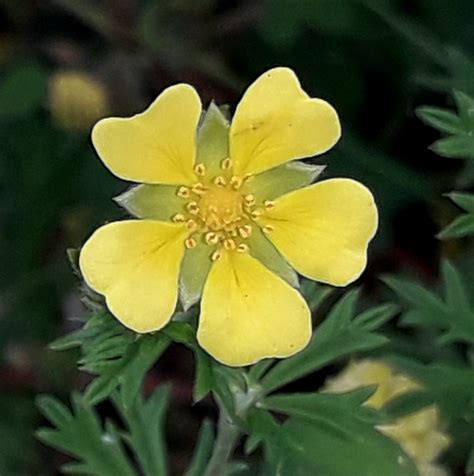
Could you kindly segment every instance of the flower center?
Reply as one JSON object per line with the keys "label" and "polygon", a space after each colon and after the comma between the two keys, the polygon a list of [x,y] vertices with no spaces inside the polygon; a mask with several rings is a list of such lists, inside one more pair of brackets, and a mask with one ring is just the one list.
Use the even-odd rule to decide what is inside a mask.
{"label": "flower center", "polygon": [[239,223],[243,221],[244,207],[243,209],[244,200],[243,196],[237,191],[227,187],[215,185],[205,193],[201,197],[198,202],[199,212],[199,217],[210,230],[217,231],[225,230],[226,231],[231,231],[235,229]]}
{"label": "flower center", "polygon": [[[184,244],[189,249],[194,248],[201,240],[204,244],[215,247],[210,259],[217,260],[221,255],[221,247],[243,253],[248,252],[249,246],[245,242],[251,235],[263,210],[262,206],[257,208],[255,197],[251,194],[245,192],[245,184],[251,177],[234,177],[230,172],[232,165],[230,159],[226,159],[221,163],[222,175],[211,178],[206,178],[206,167],[202,164],[197,164],[194,169],[198,181],[191,187],[180,187],[176,194],[185,200],[183,204],[183,213],[176,214],[173,218],[174,223],[182,223],[190,233]],[[273,208],[273,202],[266,201],[263,208]],[[270,232],[269,226],[264,226],[261,231]]]}

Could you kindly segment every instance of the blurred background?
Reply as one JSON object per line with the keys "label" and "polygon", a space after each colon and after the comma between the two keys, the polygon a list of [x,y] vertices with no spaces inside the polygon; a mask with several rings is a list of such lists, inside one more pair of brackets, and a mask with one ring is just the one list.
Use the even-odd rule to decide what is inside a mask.
{"label": "blurred background", "polygon": [[[179,81],[194,84],[206,106],[211,99],[234,108],[246,86],[268,68],[279,65],[293,67],[308,94],[328,100],[338,110],[343,126],[343,139],[332,152],[315,160],[329,165],[324,176],[348,176],[358,179],[374,191],[380,210],[381,224],[363,280],[366,301],[371,302],[386,293],[376,277],[385,272],[412,274],[428,284],[437,280],[439,258],[444,255],[456,261],[462,253],[464,264],[473,256],[464,241],[439,241],[434,235],[459,213],[442,195],[454,188],[468,190],[474,182],[474,161],[449,160],[436,155],[427,148],[440,134],[417,119],[414,109],[423,104],[450,106],[453,87],[474,94],[474,2],[467,0],[0,0],[0,451],[0,475],[55,475],[64,457],[36,442],[32,432],[42,421],[34,405],[34,396],[45,391],[65,398],[72,389],[81,389],[88,378],[76,372],[76,353],[52,353],[46,344],[75,326],[75,320],[83,311],[77,291],[79,284],[70,269],[66,249],[78,247],[99,224],[126,216],[110,199],[128,186],[111,175],[96,157],[89,138],[91,126],[103,116],[130,115],[143,110],[164,88]],[[174,409],[170,414],[168,435],[176,473],[189,455],[201,415],[213,412],[209,402],[191,408],[192,358],[184,349],[170,349],[149,379],[151,387],[159,380],[173,381]]]}

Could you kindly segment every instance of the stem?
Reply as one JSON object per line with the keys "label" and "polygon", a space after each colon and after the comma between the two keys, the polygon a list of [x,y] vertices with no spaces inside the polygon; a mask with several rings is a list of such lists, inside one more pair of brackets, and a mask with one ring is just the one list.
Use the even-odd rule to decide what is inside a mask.
{"label": "stem", "polygon": [[233,452],[241,432],[238,427],[234,424],[222,405],[219,405],[220,412],[218,421],[217,436],[212,454],[206,469],[204,476],[219,476],[223,474],[223,470]]}

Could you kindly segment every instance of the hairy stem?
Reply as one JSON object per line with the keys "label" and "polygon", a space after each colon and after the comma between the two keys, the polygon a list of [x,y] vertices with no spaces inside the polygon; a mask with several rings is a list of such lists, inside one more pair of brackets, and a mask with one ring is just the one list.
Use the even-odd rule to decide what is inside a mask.
{"label": "hairy stem", "polygon": [[212,454],[205,472],[203,476],[219,476],[223,474],[223,470],[233,452],[240,435],[240,430],[233,422],[222,405],[219,405],[220,412],[219,417],[217,431],[217,436]]}

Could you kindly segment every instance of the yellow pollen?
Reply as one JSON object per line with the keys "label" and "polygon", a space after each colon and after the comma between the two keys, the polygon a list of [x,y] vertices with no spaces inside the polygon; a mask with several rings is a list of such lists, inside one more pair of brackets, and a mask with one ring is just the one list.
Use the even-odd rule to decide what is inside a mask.
{"label": "yellow pollen", "polygon": [[244,201],[245,200],[247,206],[250,207],[254,205],[255,205],[256,201],[254,196],[253,194],[249,194],[244,197]]}
{"label": "yellow pollen", "polygon": [[249,251],[249,246],[244,243],[242,243],[238,245],[236,251],[240,253],[245,253]]}
{"label": "yellow pollen", "polygon": [[195,174],[199,176],[204,176],[206,172],[206,168],[204,164],[200,163],[195,165],[194,170]]}
{"label": "yellow pollen", "polygon": [[221,176],[216,176],[213,181],[215,185],[221,186],[225,186],[226,184],[226,180],[225,178]]}
{"label": "yellow pollen", "polygon": [[184,186],[180,186],[182,187],[179,187],[177,194],[180,198],[189,198],[190,196],[190,189]]}
{"label": "yellow pollen", "polygon": [[238,229],[238,232],[243,239],[247,238],[251,235],[252,231],[252,226],[247,224],[243,226]]}
{"label": "yellow pollen", "polygon": [[186,207],[187,211],[191,214],[196,215],[199,213],[199,208],[197,202],[191,201],[193,202],[189,202]]}
{"label": "yellow pollen", "polygon": [[185,246],[187,249],[191,249],[195,247],[196,247],[197,243],[195,239],[191,237],[190,237],[185,240]]}
{"label": "yellow pollen", "polygon": [[262,231],[267,234],[268,234],[274,231],[274,227],[271,225],[266,225],[262,227]]}
{"label": "yellow pollen", "polygon": [[266,200],[265,202],[264,200],[264,205],[266,209],[270,210],[274,208],[275,207],[275,203],[274,202],[270,200]]}
{"label": "yellow pollen", "polygon": [[172,221],[175,223],[183,223],[185,222],[185,218],[183,214],[178,213],[173,216]]}
{"label": "yellow pollen", "polygon": [[198,227],[197,223],[194,220],[190,219],[186,222],[186,229],[190,231],[195,231]]}
{"label": "yellow pollen", "polygon": [[194,194],[201,195],[205,194],[206,193],[206,189],[202,183],[198,182],[193,186],[191,190]]}
{"label": "yellow pollen", "polygon": [[233,164],[231,159],[229,158],[227,158],[223,160],[220,165],[221,165],[221,169],[225,170],[229,170],[232,166]]}
{"label": "yellow pollen", "polygon": [[223,243],[226,250],[232,250],[236,248],[236,244],[234,240],[229,238],[227,239],[225,239]]}
{"label": "yellow pollen", "polygon": [[259,210],[255,210],[251,212],[251,216],[253,219],[257,219],[261,216],[262,212]]}
{"label": "yellow pollen", "polygon": [[217,250],[213,252],[211,256],[211,260],[214,262],[220,259],[221,257],[221,253]]}
{"label": "yellow pollen", "polygon": [[240,178],[236,176],[232,176],[230,180],[230,183],[235,190],[237,190],[242,186],[243,180]]}
{"label": "yellow pollen", "polygon": [[213,232],[208,232],[205,236],[205,240],[206,244],[210,245],[214,245],[218,243],[219,241],[219,235]]}

